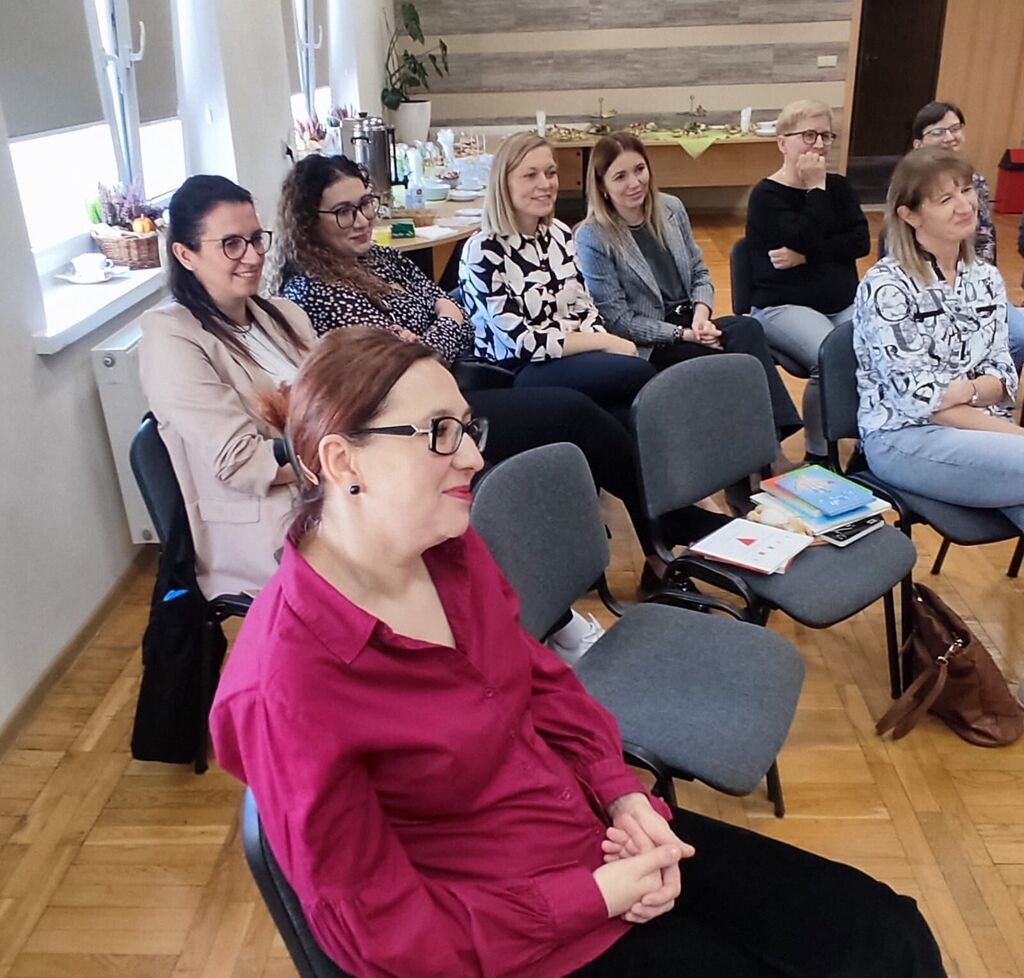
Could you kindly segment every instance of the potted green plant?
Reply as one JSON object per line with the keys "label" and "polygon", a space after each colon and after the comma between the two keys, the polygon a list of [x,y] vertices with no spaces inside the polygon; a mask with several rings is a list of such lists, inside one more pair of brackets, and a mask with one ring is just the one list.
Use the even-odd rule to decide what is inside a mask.
{"label": "potted green plant", "polygon": [[393,112],[397,140],[411,144],[417,140],[426,141],[429,132],[431,104],[429,99],[412,99],[409,93],[419,89],[429,90],[428,65],[439,78],[449,74],[447,45],[442,38],[434,48],[414,53],[405,48],[399,53],[399,40],[405,36],[425,48],[425,39],[418,12],[414,3],[408,2],[400,5],[401,22],[393,27],[386,21],[389,37],[385,60],[386,80],[381,95],[382,104]]}

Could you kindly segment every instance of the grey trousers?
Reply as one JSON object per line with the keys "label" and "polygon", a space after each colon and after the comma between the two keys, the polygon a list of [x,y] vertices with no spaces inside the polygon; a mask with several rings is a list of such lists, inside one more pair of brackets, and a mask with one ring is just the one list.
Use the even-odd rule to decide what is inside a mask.
{"label": "grey trousers", "polygon": [[770,347],[783,353],[806,368],[810,375],[804,390],[802,409],[806,451],[818,455],[826,455],[827,447],[823,433],[818,376],[818,348],[830,331],[837,326],[852,322],[853,305],[829,316],[807,307],[795,304],[751,310],[751,315],[761,322]]}

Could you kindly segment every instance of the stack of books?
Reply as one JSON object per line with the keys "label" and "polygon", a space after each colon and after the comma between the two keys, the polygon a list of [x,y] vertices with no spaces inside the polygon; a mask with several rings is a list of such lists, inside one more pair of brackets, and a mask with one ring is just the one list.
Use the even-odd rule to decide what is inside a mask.
{"label": "stack of books", "polygon": [[773,508],[779,515],[781,524],[797,518],[811,535],[820,537],[837,546],[845,546],[885,525],[880,515],[891,508],[887,502],[876,497],[866,488],[820,466],[810,465],[762,482],[762,490],[750,498],[770,512]]}

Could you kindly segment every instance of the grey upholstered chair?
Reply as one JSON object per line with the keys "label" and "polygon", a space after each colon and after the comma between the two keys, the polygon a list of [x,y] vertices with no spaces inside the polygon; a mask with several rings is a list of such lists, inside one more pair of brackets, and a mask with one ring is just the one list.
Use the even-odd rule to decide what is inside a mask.
{"label": "grey upholstered chair", "polygon": [[666,540],[661,525],[663,515],[691,504],[768,467],[778,451],[766,379],[759,361],[747,354],[724,354],[675,365],[648,382],[635,399],[632,410],[643,496],[657,552],[669,563],[666,584],[703,581],[740,597],[742,604],[729,607],[739,619],[764,624],[772,610],[781,610],[809,628],[826,628],[855,614],[880,598],[884,598],[891,692],[898,697],[902,685],[892,589],[911,573],[917,556],[912,543],[901,531],[887,526],[842,549],[827,546],[810,548],[799,555],[784,574],[763,575],[686,553],[675,558],[672,546],[693,541]]}
{"label": "grey upholstered chair", "polygon": [[[628,758],[655,773],[658,793],[675,805],[672,777],[696,778],[730,795],[750,794],[767,774],[769,793],[780,818],[784,810],[775,759],[791,724],[805,668],[799,655],[788,642],[762,628],[664,604],[647,603],[630,607],[578,663],[575,672],[589,692],[617,718]],[[608,560],[608,544],[592,479],[583,454],[573,445],[561,444],[540,447],[510,458],[491,470],[475,489],[470,518],[520,599],[522,627],[540,641],[547,636],[568,608],[603,576]]]}
{"label": "grey upholstered chair", "polygon": [[891,499],[899,515],[899,526],[909,537],[914,522],[932,526],[943,538],[931,569],[932,574],[939,574],[951,543],[968,546],[997,542],[1018,537],[1018,542],[1007,572],[1010,577],[1017,577],[1024,552],[1024,538],[1017,527],[998,510],[967,507],[947,503],[891,487],[870,472],[862,452],[857,448],[844,471],[839,455],[839,442],[845,439],[859,439],[857,420],[859,398],[856,380],[857,360],[854,352],[852,324],[834,329],[819,348],[819,368],[824,435],[828,441],[829,466],[867,484],[875,491]]}
{"label": "grey upholstered chair", "polygon": [[[752,289],[752,275],[749,244],[743,236],[732,245],[729,258],[732,307],[734,315],[748,315],[752,307],[751,295]],[[793,376],[804,379],[809,377],[809,371],[801,364],[783,352],[772,348],[771,353],[776,363]]]}
{"label": "grey upholstered chair", "polygon": [[343,971],[328,958],[320,948],[310,931],[299,900],[280,869],[263,833],[254,796],[247,787],[242,802],[241,824],[243,848],[247,863],[273,920],[288,950],[300,978],[351,978],[350,974]]}

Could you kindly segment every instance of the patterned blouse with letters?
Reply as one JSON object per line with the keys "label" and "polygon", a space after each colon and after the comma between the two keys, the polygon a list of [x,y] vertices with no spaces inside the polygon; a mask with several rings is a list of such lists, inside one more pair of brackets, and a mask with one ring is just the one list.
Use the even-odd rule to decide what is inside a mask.
{"label": "patterned blouse with letters", "polygon": [[514,358],[531,363],[561,357],[567,332],[605,332],[598,310],[588,292],[576,261],[575,243],[570,228],[556,219],[549,225],[540,225],[535,236],[494,234],[481,231],[470,237],[462,253],[459,272],[464,304],[475,331],[476,354],[495,361]]}
{"label": "patterned blouse with letters", "polygon": [[995,375],[1004,385],[1007,395],[1003,402],[985,409],[992,415],[1006,416],[1015,399],[1018,381],[1008,350],[1005,286],[997,269],[984,262],[958,263],[955,284],[949,285],[934,270],[931,283],[924,285],[909,276],[890,255],[869,269],[856,293],[854,305],[854,346],[858,362],[857,377],[860,399],[858,418],[862,438],[876,431],[928,424],[949,384],[956,379]]}
{"label": "patterned blouse with letters", "polygon": [[374,303],[370,296],[351,285],[327,283],[305,275],[294,275],[284,284],[281,294],[294,302],[306,312],[318,337],[336,327],[367,326],[395,331],[409,330],[448,361],[472,352],[472,328],[467,321],[460,323],[451,318],[437,315],[435,307],[438,298],[450,298],[410,260],[396,250],[374,244],[360,261],[380,279],[399,288]]}

